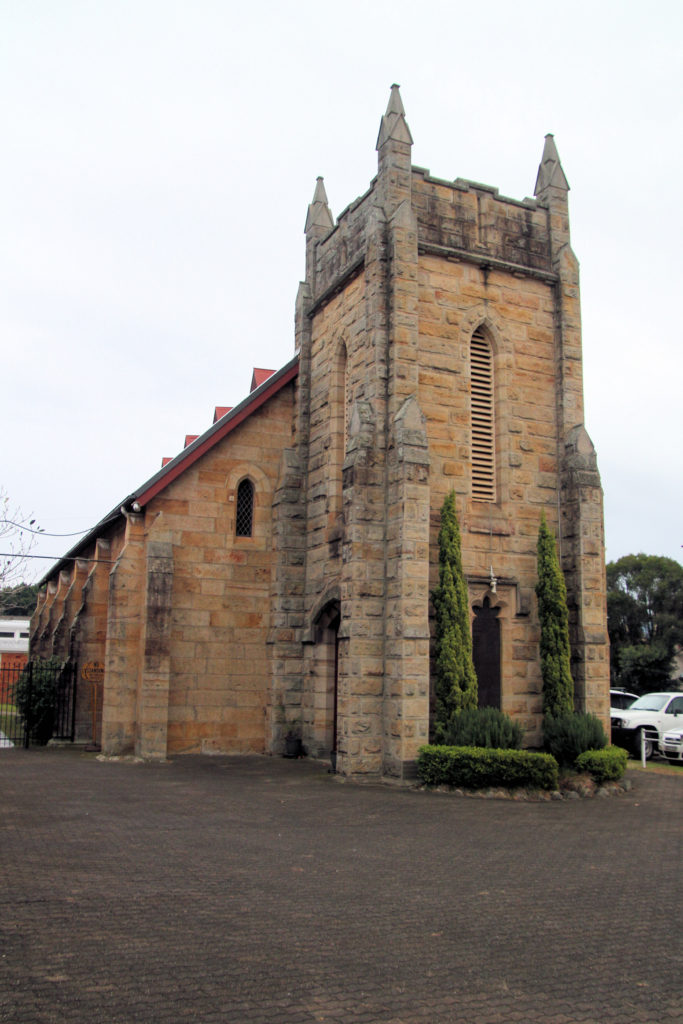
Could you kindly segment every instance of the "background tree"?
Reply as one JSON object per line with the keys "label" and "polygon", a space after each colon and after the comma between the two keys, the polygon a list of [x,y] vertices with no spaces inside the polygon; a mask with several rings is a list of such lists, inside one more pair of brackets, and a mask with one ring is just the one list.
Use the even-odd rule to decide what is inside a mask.
{"label": "background tree", "polygon": [[625,556],[607,565],[607,600],[612,684],[637,693],[670,688],[674,653],[683,642],[683,567],[672,558],[641,554]]}
{"label": "background tree", "polygon": [[28,573],[28,556],[36,541],[37,534],[43,531],[35,525],[35,519],[24,514],[18,506],[13,505],[4,488],[0,486],[0,590],[13,587],[25,581]]}
{"label": "background tree", "polygon": [[540,648],[543,685],[543,713],[556,717],[572,713],[574,709],[574,688],[570,667],[570,652],[566,585],[560,568],[554,536],[547,523],[543,512],[539,529],[537,548],[538,562],[538,578],[536,590],[541,631]]}
{"label": "background tree", "polygon": [[436,614],[436,689],[435,741],[441,742],[452,714],[477,707],[477,680],[473,662],[467,588],[463,573],[460,535],[455,500],[455,492],[451,491],[444,501],[441,512],[441,526],[439,534],[439,583],[432,596]]}
{"label": "background tree", "polygon": [[38,584],[19,584],[15,586],[0,590],[0,615],[10,617],[30,617],[35,609],[39,589]]}

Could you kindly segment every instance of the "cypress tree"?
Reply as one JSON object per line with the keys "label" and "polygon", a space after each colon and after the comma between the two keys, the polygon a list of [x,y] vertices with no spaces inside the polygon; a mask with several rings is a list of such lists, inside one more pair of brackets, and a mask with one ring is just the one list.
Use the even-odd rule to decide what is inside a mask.
{"label": "cypress tree", "polygon": [[536,589],[541,630],[540,649],[543,686],[543,712],[554,717],[572,713],[574,709],[574,687],[571,675],[567,598],[565,581],[560,568],[554,536],[547,523],[543,512],[539,529],[537,549],[538,555],[538,577]]}
{"label": "cypress tree", "polygon": [[451,491],[447,496],[441,509],[441,526],[439,534],[439,583],[432,596],[436,614],[436,683],[435,687],[436,699],[435,740],[439,742],[452,714],[477,707],[477,681],[473,662],[467,590],[462,567],[461,542],[455,500],[455,492]]}

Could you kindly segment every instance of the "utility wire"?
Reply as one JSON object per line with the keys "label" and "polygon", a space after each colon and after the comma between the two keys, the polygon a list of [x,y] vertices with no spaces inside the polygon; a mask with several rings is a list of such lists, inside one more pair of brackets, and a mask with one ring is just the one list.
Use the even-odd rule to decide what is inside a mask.
{"label": "utility wire", "polygon": [[[28,526],[5,519],[1,519],[0,523],[11,525],[21,530],[37,535],[49,537],[70,537],[81,536],[88,532],[89,528],[85,530],[74,533],[50,533],[46,532],[41,528],[34,530]],[[32,524],[36,520],[31,520]]]}
{"label": "utility wire", "polygon": [[27,558],[51,560],[55,562],[62,561],[70,561],[74,562],[78,561],[97,562],[104,564],[114,564],[113,560],[96,559],[77,556],[54,556],[27,554],[20,554],[16,552],[0,552],[0,557],[9,557],[21,560]]}

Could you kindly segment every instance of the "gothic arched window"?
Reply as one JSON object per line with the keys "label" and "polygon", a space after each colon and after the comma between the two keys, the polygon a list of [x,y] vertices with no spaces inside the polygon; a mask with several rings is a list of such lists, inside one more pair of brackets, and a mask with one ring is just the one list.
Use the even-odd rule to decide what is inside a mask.
{"label": "gothic arched window", "polygon": [[491,345],[479,328],[473,334],[470,345],[471,387],[472,484],[472,496],[474,500],[495,502],[495,481],[493,361]]}
{"label": "gothic arched window", "polygon": [[236,519],[236,536],[247,537],[252,537],[253,519],[254,493],[254,487],[252,483],[249,479],[245,478],[240,483],[237,490]]}

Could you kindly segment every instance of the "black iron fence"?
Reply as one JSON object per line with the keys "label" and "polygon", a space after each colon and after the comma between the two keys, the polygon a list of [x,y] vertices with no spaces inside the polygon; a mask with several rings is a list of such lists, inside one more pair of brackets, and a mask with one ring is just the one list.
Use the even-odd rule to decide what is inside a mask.
{"label": "black iron fence", "polygon": [[76,690],[77,667],[70,663],[60,664],[54,658],[46,661],[30,661],[24,666],[0,666],[0,747],[22,746],[27,747],[31,744],[46,744],[51,739],[73,741],[75,732]]}

